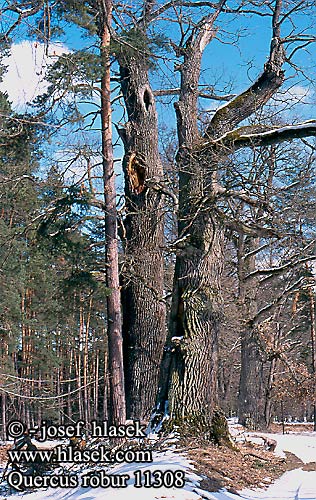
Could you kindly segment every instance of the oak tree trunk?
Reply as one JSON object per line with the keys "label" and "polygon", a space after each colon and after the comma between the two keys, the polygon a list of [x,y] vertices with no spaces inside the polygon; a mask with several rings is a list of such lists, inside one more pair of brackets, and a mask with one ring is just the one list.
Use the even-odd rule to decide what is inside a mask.
{"label": "oak tree trunk", "polygon": [[264,394],[263,356],[259,334],[253,319],[257,312],[257,296],[259,283],[256,278],[247,278],[248,275],[256,269],[256,258],[254,253],[247,257],[246,255],[255,251],[259,244],[259,239],[251,236],[246,236],[240,233],[238,247],[239,300],[241,311],[242,328],[241,335],[241,368],[238,399],[238,407],[239,423],[248,427],[255,429],[261,427],[265,427]]}
{"label": "oak tree trunk", "polygon": [[205,159],[194,154],[194,149],[200,140],[197,115],[198,86],[202,54],[205,46],[216,33],[211,29],[200,32],[195,39],[188,41],[186,48],[180,49],[184,60],[179,68],[181,76],[181,86],[179,100],[175,105],[177,118],[177,128],[179,144],[177,159],[179,182],[178,248],[176,261],[168,343],[166,357],[162,369],[168,372],[168,376],[162,372],[162,387],[159,403],[162,411],[164,397],[168,391],[169,412],[172,419],[183,421],[192,419],[210,430],[212,417],[216,402],[217,386],[218,333],[221,311],[221,301],[220,284],[223,265],[223,226],[215,211],[213,184],[218,166],[218,158],[213,157]]}
{"label": "oak tree trunk", "polygon": [[178,257],[176,267],[176,290],[171,320],[171,328],[170,345],[174,352],[172,358],[169,391],[169,408],[171,417],[177,419],[200,415],[206,423],[210,423],[216,401],[217,383],[218,334],[221,309],[220,281],[223,263],[223,255],[222,251],[223,239],[220,223],[216,222],[207,215],[203,221],[200,217],[196,222],[196,227],[192,227],[191,246],[186,245],[186,252]]}
{"label": "oak tree trunk", "polygon": [[139,53],[120,59],[120,70],[121,86],[126,106],[128,121],[120,132],[125,148],[123,165],[125,177],[125,190],[127,214],[124,224],[125,263],[123,269],[123,303],[124,319],[123,323],[127,412],[128,418],[139,419],[148,419],[155,404],[161,358],[166,335],[166,307],[163,299],[164,265],[163,254],[164,228],[163,196],[159,186],[163,179],[163,169],[158,150],[158,123],[154,97],[148,81],[148,65],[143,55]]}
{"label": "oak tree trunk", "polygon": [[[312,373],[315,378],[316,372],[316,339],[315,316],[315,301],[313,288],[309,286],[308,292],[309,296],[310,314],[310,332],[311,336],[312,358]],[[314,387],[313,402],[313,419],[314,423],[313,430],[316,431],[316,390]]]}

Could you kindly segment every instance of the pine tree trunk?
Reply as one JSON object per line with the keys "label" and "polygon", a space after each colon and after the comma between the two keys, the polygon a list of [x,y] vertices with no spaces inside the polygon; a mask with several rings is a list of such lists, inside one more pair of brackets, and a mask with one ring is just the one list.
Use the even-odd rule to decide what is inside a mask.
{"label": "pine tree trunk", "polygon": [[101,40],[101,64],[102,68],[101,83],[102,160],[103,168],[104,198],[105,237],[106,251],[106,285],[112,291],[107,298],[108,345],[110,388],[110,417],[111,423],[116,425],[125,423],[126,415],[124,385],[123,350],[122,331],[121,302],[119,278],[116,195],[115,177],[112,140],[112,121],[110,75],[110,29],[112,21],[112,0],[104,0]]}
{"label": "pine tree trunk", "polygon": [[7,407],[6,403],[7,401],[7,397],[5,393],[3,392],[2,391],[1,400],[2,417],[1,422],[2,426],[1,439],[3,440],[7,439],[6,433],[7,421]]}
{"label": "pine tree trunk", "polygon": [[84,332],[83,331],[84,326],[83,323],[83,311],[82,298],[82,294],[80,294],[79,318],[79,338],[78,361],[78,370],[77,374],[78,382],[78,396],[79,412],[79,416],[80,420],[84,420],[84,403],[82,385],[83,378],[82,377],[82,353],[84,340],[83,337]]}
{"label": "pine tree trunk", "polygon": [[93,396],[94,396],[93,414],[93,418],[94,420],[98,420],[99,412],[99,362],[100,352],[98,348],[95,355],[94,370],[94,375],[93,373],[94,381],[94,392]]}
{"label": "pine tree trunk", "polygon": [[92,302],[92,297],[90,297],[87,315],[87,318],[84,325],[85,334],[84,335],[83,361],[83,371],[84,393],[84,403],[85,421],[86,423],[90,422],[91,408],[91,399],[90,394],[91,394],[89,382],[89,333],[91,316]]}
{"label": "pine tree trunk", "polygon": [[148,68],[143,56],[139,55],[120,60],[121,86],[129,120],[121,134],[125,148],[125,155],[123,165],[125,176],[125,190],[127,215],[124,222],[125,228],[125,261],[123,271],[123,301],[124,321],[123,325],[124,341],[126,393],[128,418],[136,419],[148,419],[155,404],[161,358],[166,335],[166,310],[163,298],[164,269],[163,252],[163,198],[158,186],[159,182],[163,180],[163,170],[158,151],[158,128],[154,97],[148,81]]}
{"label": "pine tree trunk", "polygon": [[70,421],[71,421],[72,417],[72,408],[71,395],[70,393],[72,389],[71,381],[72,379],[75,375],[73,372],[72,368],[75,364],[75,358],[73,350],[73,348],[70,348],[69,370],[65,372],[66,374],[65,379],[69,381],[67,385],[67,394],[68,392],[67,399],[67,415]]}
{"label": "pine tree trunk", "polygon": [[103,420],[107,420],[109,416],[108,405],[109,382],[108,371],[108,354],[106,350],[104,353],[104,373],[105,375],[103,381],[104,384],[103,389],[103,405],[102,412]]}

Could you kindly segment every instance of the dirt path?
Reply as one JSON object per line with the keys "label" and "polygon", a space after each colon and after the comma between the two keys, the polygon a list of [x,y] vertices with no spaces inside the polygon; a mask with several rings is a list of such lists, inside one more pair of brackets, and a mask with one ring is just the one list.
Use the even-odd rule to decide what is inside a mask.
{"label": "dirt path", "polygon": [[297,434],[262,434],[269,437],[277,440],[277,446],[275,451],[278,456],[285,456],[287,472],[284,474],[265,491],[255,491],[245,490],[240,493],[242,498],[246,500],[316,500],[316,434],[312,432],[305,432]]}

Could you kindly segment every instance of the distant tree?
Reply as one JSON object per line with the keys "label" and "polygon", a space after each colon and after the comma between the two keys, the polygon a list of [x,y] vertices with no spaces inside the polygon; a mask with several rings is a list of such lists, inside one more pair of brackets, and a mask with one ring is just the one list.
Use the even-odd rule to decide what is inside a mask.
{"label": "distant tree", "polygon": [[104,263],[104,251],[98,246],[99,230],[96,223],[92,226],[90,234],[83,230],[88,204],[88,198],[82,188],[65,187],[53,167],[45,178],[39,170],[40,148],[44,136],[41,128],[30,115],[18,115],[12,111],[5,96],[1,94],[1,151],[0,174],[1,178],[0,197],[0,258],[2,272],[0,286],[1,385],[0,389],[1,407],[1,434],[5,438],[6,423],[13,418],[21,419],[28,425],[39,424],[44,417],[62,422],[74,418],[89,419],[108,416],[107,399],[107,351],[104,347],[104,332],[106,324],[105,304],[109,291],[103,279]]}

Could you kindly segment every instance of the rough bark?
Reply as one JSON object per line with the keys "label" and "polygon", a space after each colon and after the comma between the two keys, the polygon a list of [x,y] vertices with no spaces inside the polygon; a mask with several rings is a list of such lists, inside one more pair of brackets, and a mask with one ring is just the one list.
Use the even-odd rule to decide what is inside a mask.
{"label": "rough bark", "polygon": [[[272,393],[275,376],[279,362],[278,358],[274,356],[270,363],[265,399],[264,415],[265,421],[265,427],[268,428],[271,422],[272,411],[273,407]],[[276,330],[276,335],[274,341],[274,349],[277,350],[281,340],[282,332],[279,321],[275,324]]]}
{"label": "rough bark", "polygon": [[[309,287],[308,292],[309,297],[310,313],[310,332],[311,336],[312,358],[312,373],[315,377],[316,373],[316,340],[315,317],[315,300],[314,293],[312,287]],[[314,389],[313,412],[313,417],[314,423],[313,430],[316,431],[316,389]]]}
{"label": "rough bark", "polygon": [[250,326],[242,331],[241,340],[241,370],[238,400],[239,407],[238,409],[239,423],[249,428],[254,429],[262,428],[266,426],[265,416],[264,393],[263,361],[256,331]]}
{"label": "rough bark", "polygon": [[109,55],[110,41],[110,30],[112,15],[112,0],[104,0],[104,7],[101,40],[102,73],[101,80],[101,111],[102,133],[102,161],[103,167],[105,226],[106,260],[106,285],[112,291],[107,298],[107,320],[109,377],[110,395],[110,419],[112,423],[117,425],[125,422],[126,416],[124,386],[123,351],[122,332],[121,305],[118,258],[118,243],[116,197],[115,175],[113,158],[112,133],[110,75],[110,59]]}
{"label": "rough bark", "polygon": [[169,408],[171,417],[177,419],[200,414],[206,423],[210,423],[216,399],[218,340],[219,321],[221,314],[221,304],[220,283],[223,261],[223,235],[220,223],[207,215],[203,221],[201,216],[192,229],[194,233],[190,247],[177,258],[175,281],[177,281],[171,320],[171,330],[172,334],[170,341],[173,351],[169,390]]}
{"label": "rough bark", "polygon": [[121,86],[126,106],[128,121],[121,133],[124,142],[125,152],[123,163],[125,178],[125,190],[127,215],[124,222],[125,228],[125,260],[123,270],[123,303],[124,319],[123,323],[127,412],[129,418],[140,419],[148,419],[155,404],[161,359],[166,336],[166,307],[163,299],[164,267],[163,252],[164,228],[163,197],[161,192],[154,187],[163,179],[163,169],[158,150],[158,124],[154,97],[148,79],[148,63],[141,53],[120,59],[120,68]]}
{"label": "rough bark", "polygon": [[258,310],[257,304],[258,282],[256,278],[245,280],[246,276],[253,272],[256,267],[256,261],[255,254],[245,257],[246,253],[253,252],[259,245],[259,239],[247,236],[240,235],[238,249],[239,300],[243,327],[241,333],[241,368],[238,399],[238,409],[239,423],[247,427],[255,429],[265,426],[264,395],[263,358],[259,334],[253,320]]}
{"label": "rough bark", "polygon": [[[179,100],[176,104],[177,126],[179,145],[177,160],[179,175],[179,212],[178,235],[183,244],[177,253],[168,343],[165,362],[162,369],[168,371],[168,377],[162,373],[162,379],[167,386],[167,391],[163,384],[160,396],[160,409],[163,410],[164,397],[168,391],[169,410],[171,419],[184,421],[193,418],[197,427],[196,419],[209,430],[216,400],[217,370],[217,342],[221,304],[220,283],[223,264],[223,228],[211,201],[214,194],[212,182],[213,175],[206,172],[209,165],[192,155],[192,150],[199,140],[197,112],[198,84],[202,54],[206,45],[216,34],[213,24],[221,9],[221,2],[217,10],[205,23],[203,27],[194,39],[189,40],[185,48],[180,50],[184,60],[180,67],[181,85]],[[215,173],[218,164],[214,157],[211,161]],[[207,205],[203,206],[203,198],[208,200]]]}

